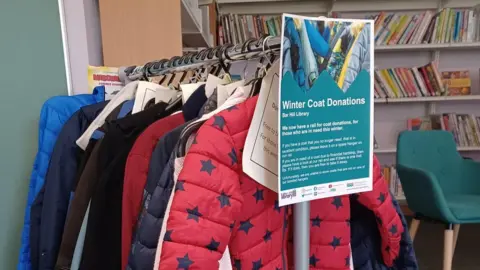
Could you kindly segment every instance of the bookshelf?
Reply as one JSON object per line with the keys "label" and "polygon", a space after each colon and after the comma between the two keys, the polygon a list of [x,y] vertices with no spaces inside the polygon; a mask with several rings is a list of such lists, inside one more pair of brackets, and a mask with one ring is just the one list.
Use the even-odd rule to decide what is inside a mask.
{"label": "bookshelf", "polygon": [[447,50],[465,50],[480,49],[480,42],[459,42],[457,43],[450,43],[428,44],[413,44],[391,45],[379,45],[375,46],[375,52],[397,52],[420,51],[424,51]]}
{"label": "bookshelf", "polygon": [[[393,154],[397,152],[396,148],[376,148],[378,149],[374,149],[374,153],[377,154]],[[465,152],[480,151],[480,146],[469,146],[467,147],[457,147],[457,150],[460,152]]]}
{"label": "bookshelf", "polygon": [[[375,69],[387,69],[421,67],[433,61],[439,71],[469,70],[471,81],[471,90],[470,95],[460,96],[427,96],[392,98],[375,98],[375,134],[379,148],[374,150],[382,164],[386,166],[395,164],[396,152],[396,140],[399,132],[407,129],[407,119],[435,114],[451,113],[480,115],[480,40],[476,39],[469,41],[455,36],[455,42],[446,42],[438,41],[427,43],[422,40],[413,44],[381,45],[375,45]],[[388,13],[396,12],[409,15],[429,11],[436,13],[444,8],[469,9],[480,3],[480,0],[457,0],[453,1],[435,0],[321,0],[314,1],[304,0],[218,0],[219,14],[256,15],[271,17],[286,13],[310,16],[326,16],[335,12],[342,18],[364,19],[368,16],[374,15],[384,11]],[[458,150],[461,154],[478,160],[480,156],[480,146],[458,146]],[[407,215],[411,214],[403,196],[395,196],[402,206],[403,212]]]}
{"label": "bookshelf", "polygon": [[476,101],[480,100],[480,95],[465,95],[463,96],[444,96],[422,97],[416,97],[394,98],[376,98],[375,101],[376,104],[381,104],[402,103],[407,103],[422,102],[426,103],[431,102],[451,102],[472,101]]}

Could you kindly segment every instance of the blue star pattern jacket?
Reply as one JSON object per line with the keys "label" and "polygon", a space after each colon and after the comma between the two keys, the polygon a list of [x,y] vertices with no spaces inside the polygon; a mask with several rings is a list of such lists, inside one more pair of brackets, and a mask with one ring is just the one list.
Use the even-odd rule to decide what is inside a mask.
{"label": "blue star pattern jacket", "polygon": [[39,132],[38,151],[36,155],[32,172],[30,178],[29,190],[28,194],[21,240],[21,246],[19,258],[19,262],[17,266],[17,270],[31,270],[29,237],[30,231],[30,208],[35,198],[43,186],[45,177],[49,164],[51,156],[57,137],[66,121],[78,110],[84,106],[104,101],[105,95],[104,87],[97,87],[92,94],[86,94],[71,96],[59,96],[53,97],[45,102],[41,110],[39,122]]}

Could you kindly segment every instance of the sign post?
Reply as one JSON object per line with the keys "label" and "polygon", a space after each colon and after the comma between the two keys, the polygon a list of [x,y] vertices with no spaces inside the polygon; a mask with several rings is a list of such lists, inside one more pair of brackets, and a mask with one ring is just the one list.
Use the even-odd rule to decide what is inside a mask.
{"label": "sign post", "polygon": [[346,20],[309,18],[291,15],[283,15],[282,24],[282,43],[279,90],[278,131],[278,183],[279,205],[294,204],[294,222],[295,268],[299,270],[309,270],[310,254],[310,200],[332,197],[372,190],[373,130],[373,22],[369,20]]}

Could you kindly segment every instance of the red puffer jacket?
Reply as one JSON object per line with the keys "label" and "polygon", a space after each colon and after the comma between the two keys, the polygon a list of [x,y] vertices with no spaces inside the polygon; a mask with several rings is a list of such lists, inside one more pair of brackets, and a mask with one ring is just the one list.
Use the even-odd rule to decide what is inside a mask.
{"label": "red puffer jacket", "polygon": [[[234,269],[288,269],[287,239],[291,225],[288,221],[289,207],[278,207],[277,193],[267,189],[250,178],[242,171],[242,151],[256,104],[256,98],[252,98],[211,118],[200,128],[195,141],[187,154],[183,168],[179,176],[164,239],[160,263],[160,270],[179,269],[218,269],[218,262],[228,244]],[[345,270],[350,269],[350,234],[349,221],[350,215],[349,196],[316,200],[311,202],[311,221],[310,269],[332,269]],[[378,226],[382,240],[382,254],[386,265],[390,266],[398,255],[400,238],[403,228],[400,218],[393,206],[387,186],[381,175],[378,160],[374,159],[374,189],[370,192],[358,194],[358,200],[376,214]]]}

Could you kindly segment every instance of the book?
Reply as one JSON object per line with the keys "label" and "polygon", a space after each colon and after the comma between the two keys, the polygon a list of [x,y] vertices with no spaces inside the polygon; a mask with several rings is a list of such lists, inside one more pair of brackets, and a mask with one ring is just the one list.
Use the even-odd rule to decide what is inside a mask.
{"label": "book", "polygon": [[411,131],[428,130],[432,130],[432,125],[430,117],[420,117],[418,118],[411,118],[407,119],[407,129]]}
{"label": "book", "polygon": [[375,70],[375,78],[374,82],[378,97],[395,98],[417,97],[436,96],[446,95],[449,94],[445,86],[445,82],[442,77],[435,63],[431,62],[424,66],[409,68],[394,68],[379,70]]}
{"label": "book", "polygon": [[471,81],[470,74],[469,70],[462,70],[458,71],[441,71],[441,78],[444,85],[446,86],[447,94],[452,96],[461,95],[471,95]]}
{"label": "book", "polygon": [[451,132],[453,135],[457,145],[463,147],[480,147],[480,117],[470,114],[442,113],[444,114],[434,114],[424,117],[411,118],[407,119],[407,130],[417,131],[420,130],[442,130]]}
{"label": "book", "polygon": [[398,200],[405,200],[405,196],[403,190],[396,168],[392,165],[387,165],[389,166],[382,166],[382,173],[384,178],[391,193],[397,201]]}
{"label": "book", "polygon": [[412,44],[431,43],[443,43],[474,42],[480,40],[480,11],[476,12],[472,9],[461,9],[445,8],[435,14],[431,11],[427,11],[419,13],[390,13],[382,12],[375,16],[374,15],[375,25],[374,29],[375,33],[375,45],[381,45]]}

